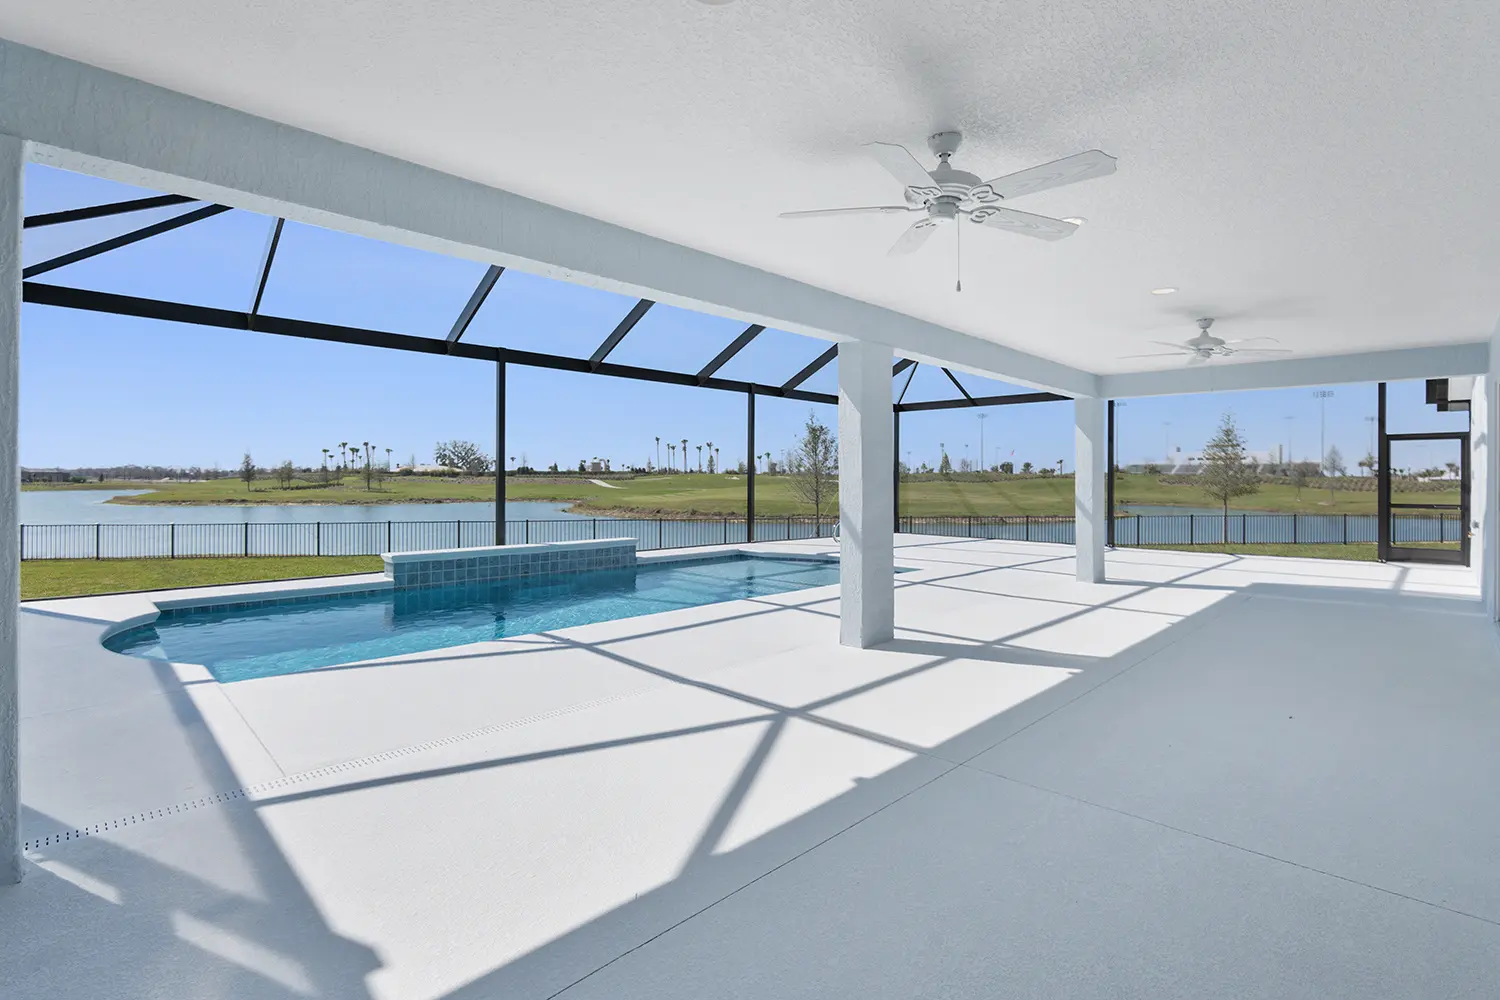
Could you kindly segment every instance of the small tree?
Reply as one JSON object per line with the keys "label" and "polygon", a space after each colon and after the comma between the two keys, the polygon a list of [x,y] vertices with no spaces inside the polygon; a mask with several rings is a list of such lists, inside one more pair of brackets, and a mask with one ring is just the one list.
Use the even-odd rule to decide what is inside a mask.
{"label": "small tree", "polygon": [[1322,462],[1322,470],[1324,475],[1328,477],[1345,475],[1346,467],[1339,449],[1335,445],[1330,447]]}
{"label": "small tree", "polygon": [[1321,470],[1324,476],[1329,478],[1328,487],[1331,501],[1333,498],[1333,490],[1332,477],[1345,475],[1346,467],[1339,449],[1334,445],[1329,448],[1327,453],[1323,458]]}
{"label": "small tree", "polygon": [[1256,493],[1259,488],[1259,476],[1256,466],[1247,460],[1245,444],[1231,414],[1225,413],[1218,432],[1206,445],[1203,454],[1203,468],[1199,475],[1200,486],[1208,495],[1222,503],[1224,523],[1224,540],[1228,541],[1228,503],[1232,498]]}
{"label": "small tree", "polygon": [[942,475],[947,476],[952,474],[953,468],[951,461],[945,450],[942,450],[938,471]]}
{"label": "small tree", "polygon": [[1032,473],[1033,469],[1032,463],[1028,461],[1022,463],[1021,472],[1024,474],[1028,474]]}
{"label": "small tree", "polygon": [[1006,461],[999,464],[999,470],[1002,474],[1009,475],[1014,474],[1014,463],[1010,461]]}
{"label": "small tree", "polygon": [[239,473],[240,478],[245,482],[248,490],[253,488],[253,483],[257,475],[257,470],[254,461],[249,453],[245,453],[243,457]]}
{"label": "small tree", "polygon": [[1288,476],[1296,491],[1296,497],[1299,503],[1301,490],[1306,482],[1307,474],[1304,465],[1297,463],[1293,463],[1288,470]]}
{"label": "small tree", "polygon": [[802,437],[798,442],[796,450],[788,455],[788,467],[792,475],[791,484],[793,494],[811,507],[817,521],[816,534],[821,537],[821,516],[825,507],[831,506],[837,490],[836,474],[837,460],[835,440],[829,428],[810,413]]}
{"label": "small tree", "polygon": [[286,460],[276,470],[277,478],[280,484],[281,488],[286,489],[290,488],[295,477],[295,469],[293,464],[290,460]]}

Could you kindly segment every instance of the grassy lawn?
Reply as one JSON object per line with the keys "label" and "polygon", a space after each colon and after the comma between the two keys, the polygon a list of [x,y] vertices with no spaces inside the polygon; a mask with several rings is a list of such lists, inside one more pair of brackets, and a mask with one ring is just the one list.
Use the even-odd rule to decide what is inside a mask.
{"label": "grassy lawn", "polygon": [[[669,474],[615,480],[613,489],[580,479],[507,478],[507,499],[576,503],[580,511],[607,514],[733,516],[745,512],[745,480],[741,475]],[[151,493],[114,500],[120,504],[313,503],[338,504],[485,501],[493,498],[494,481],[392,476],[376,490],[368,490],[352,476],[341,483],[326,485],[297,483],[285,490],[266,480],[248,490],[239,480],[162,484],[120,483],[93,484],[90,488],[151,489]],[[1072,514],[1073,508],[1072,478],[1020,478],[979,481],[955,478],[903,482],[901,491],[902,513],[916,516],[1014,514]],[[1320,513],[1374,513],[1376,493],[1295,488],[1278,484],[1263,486],[1258,493],[1232,502],[1230,510]],[[1120,474],[1115,484],[1118,504],[1211,507],[1215,504],[1193,485],[1162,484],[1157,476]],[[811,509],[793,494],[787,476],[757,476],[757,510],[764,515],[811,514]],[[1411,495],[1428,502],[1457,503],[1457,489]],[[69,487],[32,486],[35,490]]]}
{"label": "grassy lawn", "polygon": [[331,556],[327,557],[282,557],[85,560],[34,560],[21,563],[21,592],[23,600],[70,596],[287,579],[316,576],[379,572],[383,566],[379,556]]}

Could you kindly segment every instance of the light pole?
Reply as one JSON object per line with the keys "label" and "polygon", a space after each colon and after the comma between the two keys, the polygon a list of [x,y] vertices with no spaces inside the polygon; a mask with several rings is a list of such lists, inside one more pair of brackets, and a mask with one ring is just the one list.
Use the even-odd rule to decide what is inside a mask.
{"label": "light pole", "polygon": [[983,463],[983,457],[985,453],[984,442],[984,422],[989,414],[980,412],[976,415],[979,422],[979,460],[981,467]]}
{"label": "light pole", "polygon": [[1319,465],[1320,472],[1324,469],[1327,457],[1326,446],[1326,399],[1334,396],[1334,392],[1330,390],[1315,390],[1312,396],[1320,401],[1320,442]]}

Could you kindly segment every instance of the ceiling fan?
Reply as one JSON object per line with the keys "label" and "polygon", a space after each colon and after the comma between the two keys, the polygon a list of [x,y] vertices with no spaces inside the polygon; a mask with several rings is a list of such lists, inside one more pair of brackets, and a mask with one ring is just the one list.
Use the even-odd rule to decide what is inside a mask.
{"label": "ceiling fan", "polygon": [[1186,364],[1193,365],[1205,363],[1217,357],[1229,357],[1243,355],[1267,355],[1293,353],[1288,349],[1277,348],[1233,346],[1267,341],[1278,344],[1274,337],[1261,337],[1227,340],[1211,335],[1209,331],[1214,322],[1214,318],[1202,318],[1196,321],[1200,332],[1196,337],[1181,343],[1155,341],[1151,343],[1174,349],[1166,352],[1120,356],[1125,359],[1164,357],[1186,357]]}
{"label": "ceiling fan", "polygon": [[999,203],[1008,199],[1114,173],[1116,159],[1101,151],[1091,150],[987,181],[971,173],[953,168],[949,161],[962,142],[961,132],[944,130],[929,137],[927,145],[940,162],[930,173],[901,145],[879,142],[868,143],[863,148],[903,186],[905,204],[783,212],[780,217],[789,219],[862,214],[903,214],[920,215],[888,251],[893,255],[913,253],[924,244],[935,228],[965,219],[986,228],[1006,230],[1050,241],[1067,237],[1079,228],[1078,223],[1014,210]]}

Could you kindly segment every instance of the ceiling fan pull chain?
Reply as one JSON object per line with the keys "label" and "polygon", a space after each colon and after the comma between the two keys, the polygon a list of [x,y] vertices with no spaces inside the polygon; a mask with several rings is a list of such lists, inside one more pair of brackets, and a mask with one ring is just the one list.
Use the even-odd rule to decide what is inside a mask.
{"label": "ceiling fan pull chain", "polygon": [[956,220],[955,230],[957,235],[956,250],[956,292],[961,293],[962,289],[961,280],[961,249],[962,217]]}

